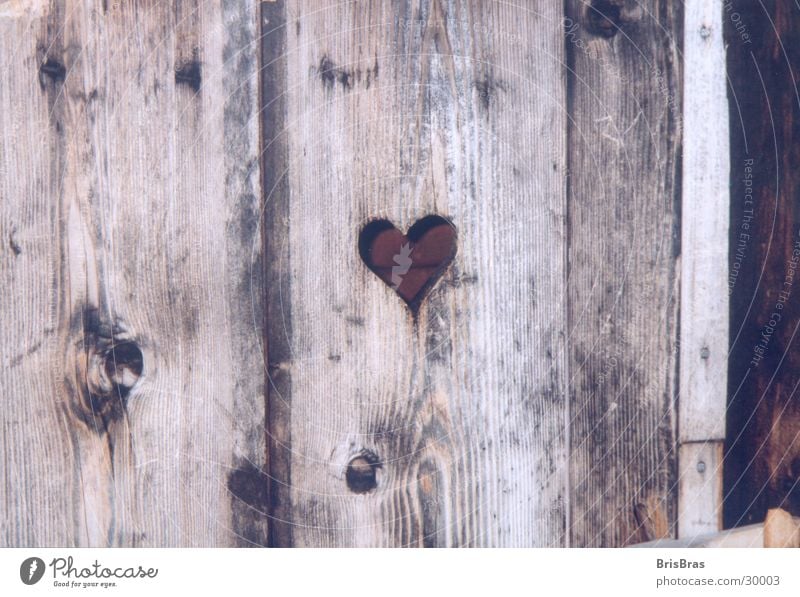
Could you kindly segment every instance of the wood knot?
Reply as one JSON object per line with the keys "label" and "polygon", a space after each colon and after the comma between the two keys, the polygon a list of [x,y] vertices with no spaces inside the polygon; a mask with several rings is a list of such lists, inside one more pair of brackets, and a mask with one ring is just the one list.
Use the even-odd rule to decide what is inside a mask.
{"label": "wood knot", "polygon": [[269,478],[263,471],[249,462],[245,462],[239,467],[229,472],[227,486],[233,496],[248,506],[255,508],[265,514],[269,506]]}
{"label": "wood knot", "polygon": [[50,79],[54,82],[63,82],[65,79],[66,71],[65,66],[56,60],[50,57],[48,57],[40,66],[39,71],[42,78],[46,77]]}
{"label": "wood knot", "polygon": [[93,356],[94,362],[88,371],[87,386],[92,393],[101,396],[117,396],[125,399],[141,376],[143,369],[143,355],[136,343],[131,341],[124,341],[117,344],[113,344],[99,353],[95,352]]}
{"label": "wood knot", "polygon": [[350,91],[356,85],[360,83],[368,90],[372,83],[377,80],[379,72],[379,67],[376,56],[373,67],[359,68],[346,68],[338,66],[331,60],[326,53],[321,58],[318,65],[311,67],[312,72],[315,72],[326,90],[333,91],[338,83],[344,91]]}
{"label": "wood knot", "polygon": [[364,450],[350,461],[346,470],[346,482],[348,487],[352,492],[361,494],[369,492],[377,487],[377,471],[383,467],[377,455],[373,452],[368,450]]}
{"label": "wood knot", "polygon": [[585,24],[587,31],[595,35],[606,38],[612,38],[621,30],[623,26],[640,20],[641,16],[641,8],[637,5],[629,7],[626,0],[592,0],[585,8]]}
{"label": "wood knot", "polygon": [[175,69],[175,81],[176,85],[185,85],[191,88],[195,93],[199,92],[202,82],[201,64],[198,60],[194,59],[185,62]]}
{"label": "wood knot", "polygon": [[137,342],[129,338],[119,324],[109,325],[98,309],[84,308],[73,318],[71,334],[78,339],[74,344],[75,371],[74,386],[76,413],[82,420],[100,430],[96,423],[101,421],[103,430],[112,422],[123,417],[125,410],[125,401],[142,376],[144,368],[144,359],[142,351]]}

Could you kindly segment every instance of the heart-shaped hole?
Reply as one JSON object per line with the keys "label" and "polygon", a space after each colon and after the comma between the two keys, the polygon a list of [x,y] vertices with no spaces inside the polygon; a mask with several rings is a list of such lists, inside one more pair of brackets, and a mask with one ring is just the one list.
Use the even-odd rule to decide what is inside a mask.
{"label": "heart-shaped hole", "polygon": [[456,229],[450,221],[438,215],[429,215],[420,219],[411,226],[406,234],[401,233],[389,220],[374,220],[365,225],[360,234],[359,241],[359,252],[366,266],[399,294],[411,309],[415,313],[427,293],[452,260],[456,252]]}

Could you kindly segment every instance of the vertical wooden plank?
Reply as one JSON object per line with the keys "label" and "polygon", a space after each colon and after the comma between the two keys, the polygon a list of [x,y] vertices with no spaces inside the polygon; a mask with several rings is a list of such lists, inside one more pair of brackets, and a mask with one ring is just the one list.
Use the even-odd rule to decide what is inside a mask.
{"label": "vertical wooden plank", "polygon": [[[0,269],[10,291],[1,316],[19,320],[11,346],[17,354],[3,354],[3,394],[9,405],[0,415],[4,435],[2,496],[6,517],[1,541],[6,545],[174,546],[260,544],[267,541],[261,313],[257,80],[257,15],[252,0],[224,3],[93,2],[44,5],[34,21],[2,15],[2,63],[12,65],[11,86],[3,86],[2,111],[27,127],[15,145],[4,144],[3,165],[18,174],[3,178],[3,234],[15,247]],[[26,489],[18,498],[21,479]]]}
{"label": "vertical wooden plank", "polygon": [[[286,90],[265,88],[265,104],[272,94],[286,93],[287,188],[273,198],[285,204],[274,208],[280,238],[268,262],[268,280],[287,280],[280,293],[270,293],[268,312],[282,315],[281,323],[270,322],[269,345],[278,345],[278,359],[270,353],[271,407],[282,409],[273,419],[289,428],[270,430],[277,442],[290,437],[277,458],[276,515],[287,523],[275,540],[301,546],[513,546],[560,546],[566,542],[565,271],[565,94],[561,8],[557,3],[523,6],[492,2],[411,1],[395,3],[291,1],[285,3],[287,80]],[[404,231],[425,214],[449,217],[457,231],[457,256],[414,316],[402,299],[361,262],[358,249],[359,231],[372,218],[387,218]]]}
{"label": "vertical wooden plank", "polygon": [[47,2],[41,1],[0,12],[0,62],[4,67],[3,83],[0,87],[0,233],[3,239],[0,251],[0,285],[3,289],[0,312],[3,323],[3,339],[0,343],[0,393],[4,402],[0,414],[0,510],[0,546],[67,545],[73,544],[73,509],[71,488],[79,481],[73,478],[73,450],[58,399],[60,378],[51,372],[59,351],[54,310],[54,277],[59,258],[58,245],[52,241],[58,228],[57,203],[50,194],[58,185],[58,165],[52,158],[56,143],[48,121],[54,98],[43,86],[49,84],[48,76],[41,76],[35,33],[45,21]]}
{"label": "vertical wooden plank", "polygon": [[680,3],[657,0],[635,2],[570,0],[564,25],[569,63],[569,269],[568,292],[570,363],[570,422],[571,542],[581,546],[618,546],[673,535],[675,523],[675,414],[678,285],[677,252],[680,136],[682,130],[679,51],[682,19]]}
{"label": "vertical wooden plank", "polygon": [[684,44],[684,96],[686,131],[684,138],[682,213],[680,404],[679,426],[681,442],[715,440],[723,440],[725,436],[725,387],[719,381],[727,378],[728,312],[727,274],[729,201],[728,180],[730,170],[725,62],[725,52],[722,33],[722,0],[687,1]]}
{"label": "vertical wooden plank", "polygon": [[[729,170],[728,109],[726,90],[725,54],[722,31],[722,1],[695,0],[686,3],[684,46],[684,98],[686,133],[684,138],[681,251],[681,337],[680,360],[679,440],[682,446],[690,442],[720,442],[724,440],[727,396],[726,385],[720,381],[727,379],[729,316],[727,256],[730,205],[728,185]],[[685,536],[721,530],[720,500],[702,501],[689,497],[696,505],[705,509],[704,516],[694,508],[679,506],[680,512],[693,512],[690,518],[679,517],[679,536]],[[679,478],[680,497],[706,494],[695,474]],[[722,477],[722,466],[714,472]],[[680,468],[691,467],[691,463],[682,464]]]}
{"label": "vertical wooden plank", "polygon": [[764,520],[769,508],[782,508],[800,517],[800,401],[797,394],[800,378],[800,308],[798,279],[800,266],[800,176],[797,166],[800,161],[800,101],[796,87],[800,78],[800,8],[794,4],[770,0],[756,4],[734,0],[723,5],[730,90],[731,195],[730,270],[729,284],[731,307],[728,430],[725,490],[725,526],[730,527]]}

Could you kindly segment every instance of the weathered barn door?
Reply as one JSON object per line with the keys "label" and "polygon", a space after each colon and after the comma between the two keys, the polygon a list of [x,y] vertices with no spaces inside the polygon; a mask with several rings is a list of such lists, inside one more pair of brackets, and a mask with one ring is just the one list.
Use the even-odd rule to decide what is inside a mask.
{"label": "weathered barn door", "polygon": [[542,1],[512,4],[490,0],[142,2],[0,2],[0,59],[8,74],[0,87],[2,344],[0,482],[2,545],[551,546],[616,546],[675,534],[677,514],[676,418],[681,9],[667,0]]}

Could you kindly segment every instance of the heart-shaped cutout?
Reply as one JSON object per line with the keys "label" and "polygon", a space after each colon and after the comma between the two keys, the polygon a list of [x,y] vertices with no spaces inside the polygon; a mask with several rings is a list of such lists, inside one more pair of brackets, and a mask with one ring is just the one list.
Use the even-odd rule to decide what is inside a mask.
{"label": "heart-shaped cutout", "polygon": [[404,235],[389,220],[374,220],[365,225],[359,237],[359,249],[361,257],[367,267],[398,293],[415,313],[427,293],[452,260],[456,252],[456,230],[451,222],[439,215],[428,215],[415,222]]}

